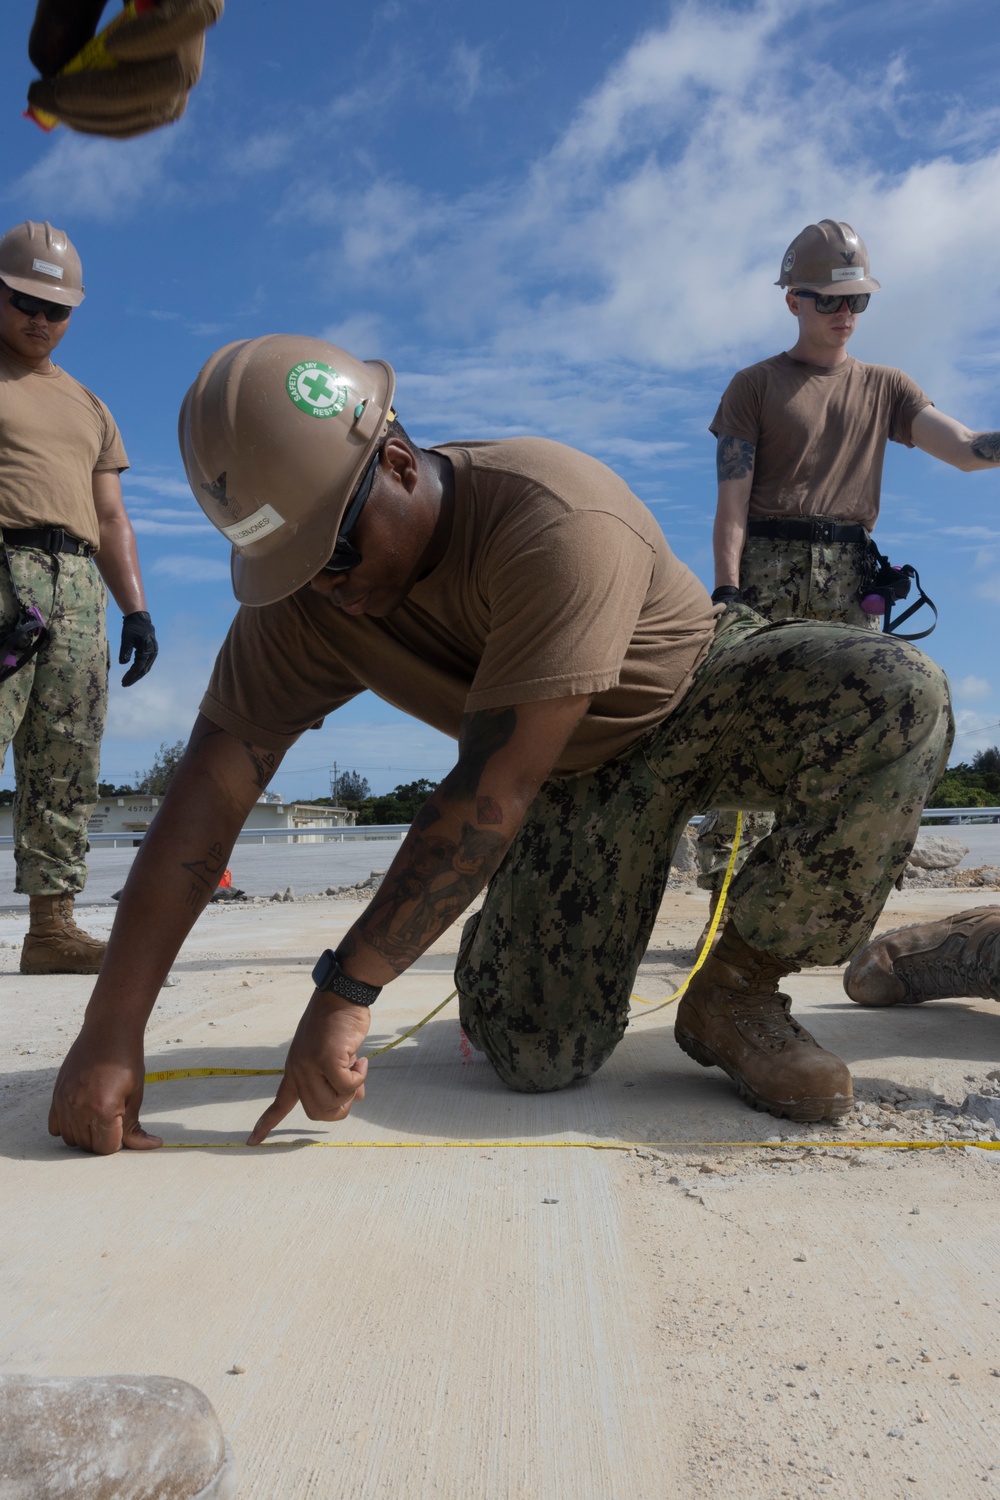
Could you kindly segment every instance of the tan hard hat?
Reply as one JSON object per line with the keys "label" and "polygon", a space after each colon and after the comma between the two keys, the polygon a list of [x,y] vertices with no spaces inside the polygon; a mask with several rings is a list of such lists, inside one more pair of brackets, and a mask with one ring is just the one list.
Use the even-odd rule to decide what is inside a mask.
{"label": "tan hard hat", "polygon": [[277,601],[307,583],[330,558],[346,507],[391,418],[395,379],[392,367],[380,360],[361,361],[335,345],[307,336],[273,335],[229,344],[210,357],[184,398],[179,419],[179,441],[188,481],[205,514],[232,544],[232,581],[236,599],[257,606]]}
{"label": "tan hard hat", "polygon": [[85,299],[80,257],[65,232],[46,222],[25,221],[6,232],[0,239],[0,279],[13,290],[76,308]]}
{"label": "tan hard hat", "polygon": [[783,258],[779,280],[774,284],[784,288],[801,288],[821,293],[851,292],[870,292],[882,289],[879,282],[870,276],[869,258],[866,246],[852,226],[844,222],[825,219],[818,223],[808,225],[791,243]]}

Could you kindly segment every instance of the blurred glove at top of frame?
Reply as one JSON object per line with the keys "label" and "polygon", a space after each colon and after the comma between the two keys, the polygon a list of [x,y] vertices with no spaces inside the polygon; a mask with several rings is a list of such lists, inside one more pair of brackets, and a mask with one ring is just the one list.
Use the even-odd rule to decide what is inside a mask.
{"label": "blurred glove at top of frame", "polygon": [[141,134],[178,119],[186,108],[188,93],[201,76],[206,30],[223,14],[224,0],[132,0],[95,38],[94,33],[106,0],[39,0],[28,48],[31,60],[47,75],[29,85],[29,112],[45,129],[60,121],[78,132],[122,138]]}

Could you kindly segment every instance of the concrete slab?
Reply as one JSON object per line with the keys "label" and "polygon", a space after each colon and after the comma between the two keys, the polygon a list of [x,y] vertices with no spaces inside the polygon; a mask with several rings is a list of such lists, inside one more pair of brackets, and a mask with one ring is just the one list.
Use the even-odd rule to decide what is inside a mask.
{"label": "concrete slab", "polygon": [[[598,1078],[555,1097],[509,1095],[461,1035],[454,1006],[372,1066],[368,1095],[341,1126],[315,1126],[296,1111],[269,1149],[241,1146],[275,1080],[220,1078],[149,1085],[144,1120],[178,1149],[98,1160],[67,1151],[43,1130],[52,1079],[90,991],[85,978],[27,979],[15,974],[23,917],[0,918],[0,1188],[7,1213],[0,1248],[0,1368],[43,1373],[159,1372],[180,1376],[206,1390],[232,1440],[250,1500],[430,1495],[466,1500],[658,1500],[662,1496],[764,1497],[821,1493],[940,1496],[993,1493],[1000,1300],[996,1295],[999,1153],[852,1151],[840,1142],[888,1135],[890,1117],[836,1131],[790,1126],[746,1110],[722,1075],[696,1068],[672,1043],[670,1011],[638,1021]],[[152,1023],[147,1067],[277,1067],[308,990],[307,965],[354,920],[356,904],[335,902],[208,911],[184,949]],[[901,1086],[959,1100],[1000,1063],[1000,1006],[960,1000],[898,1012],[859,1012],[831,969],[793,978],[796,1014],[849,1061],[866,1102]],[[379,1001],[370,1045],[390,1039],[448,994],[457,933],[450,933]],[[655,1002],[685,973],[703,917],[704,897],[677,893],[665,903],[636,992]],[[761,1141],[779,1136],[839,1141],[831,1153],[650,1146],[627,1152],[582,1150],[556,1143]],[[971,905],[968,891],[894,895],[884,926]]]}

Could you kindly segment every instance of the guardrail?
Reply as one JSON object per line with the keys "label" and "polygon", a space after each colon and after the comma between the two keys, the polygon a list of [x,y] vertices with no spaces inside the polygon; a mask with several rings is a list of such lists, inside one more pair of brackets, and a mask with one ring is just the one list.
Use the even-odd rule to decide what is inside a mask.
{"label": "guardrail", "polygon": [[1000,805],[990,807],[926,808],[922,815],[923,819],[956,823],[1000,823]]}
{"label": "guardrail", "polygon": [[[275,841],[287,843],[354,842],[373,840],[402,842],[410,825],[387,825],[337,826],[305,825],[289,828],[259,829],[243,828],[237,837],[237,843],[266,843]],[[91,833],[89,839],[91,846],[132,847],[142,842],[144,831],[119,831]],[[0,849],[13,847],[13,836],[0,836]]]}

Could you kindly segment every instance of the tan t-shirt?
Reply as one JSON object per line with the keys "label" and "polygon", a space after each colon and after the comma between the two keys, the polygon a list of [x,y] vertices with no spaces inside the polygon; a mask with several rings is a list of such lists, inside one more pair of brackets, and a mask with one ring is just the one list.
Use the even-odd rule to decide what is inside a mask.
{"label": "tan t-shirt", "polygon": [[703,586],[671,552],[653,516],[617,475],[592,457],[550,441],[526,438],[443,446],[455,472],[455,520],[445,556],[396,611],[383,619],[347,615],[307,587],[271,606],[240,609],[221,650],[201,707],[204,715],[240,738],[277,751],[365,688],[450,736],[457,737],[462,714],[474,710],[564,696],[594,694],[594,700],[555,768],[564,774],[591,768],[620,753],[672,711],[713,637],[715,611]]}
{"label": "tan t-shirt", "polygon": [[753,443],[756,449],[749,518],[828,516],[872,530],[878,517],[883,460],[887,439],[912,447],[912,419],[932,402],[915,383],[900,370],[862,363],[852,358],[831,369],[805,364],[783,353],[737,372],[727,388],[709,428],[715,436],[728,435]]}
{"label": "tan t-shirt", "polygon": [[45,372],[32,369],[0,351],[0,527],[29,528],[45,525],[57,526],[97,548],[100,534],[92,494],[92,476],[95,471],[127,469],[128,461],[119,431],[108,408],[89,390],[55,365]]}

